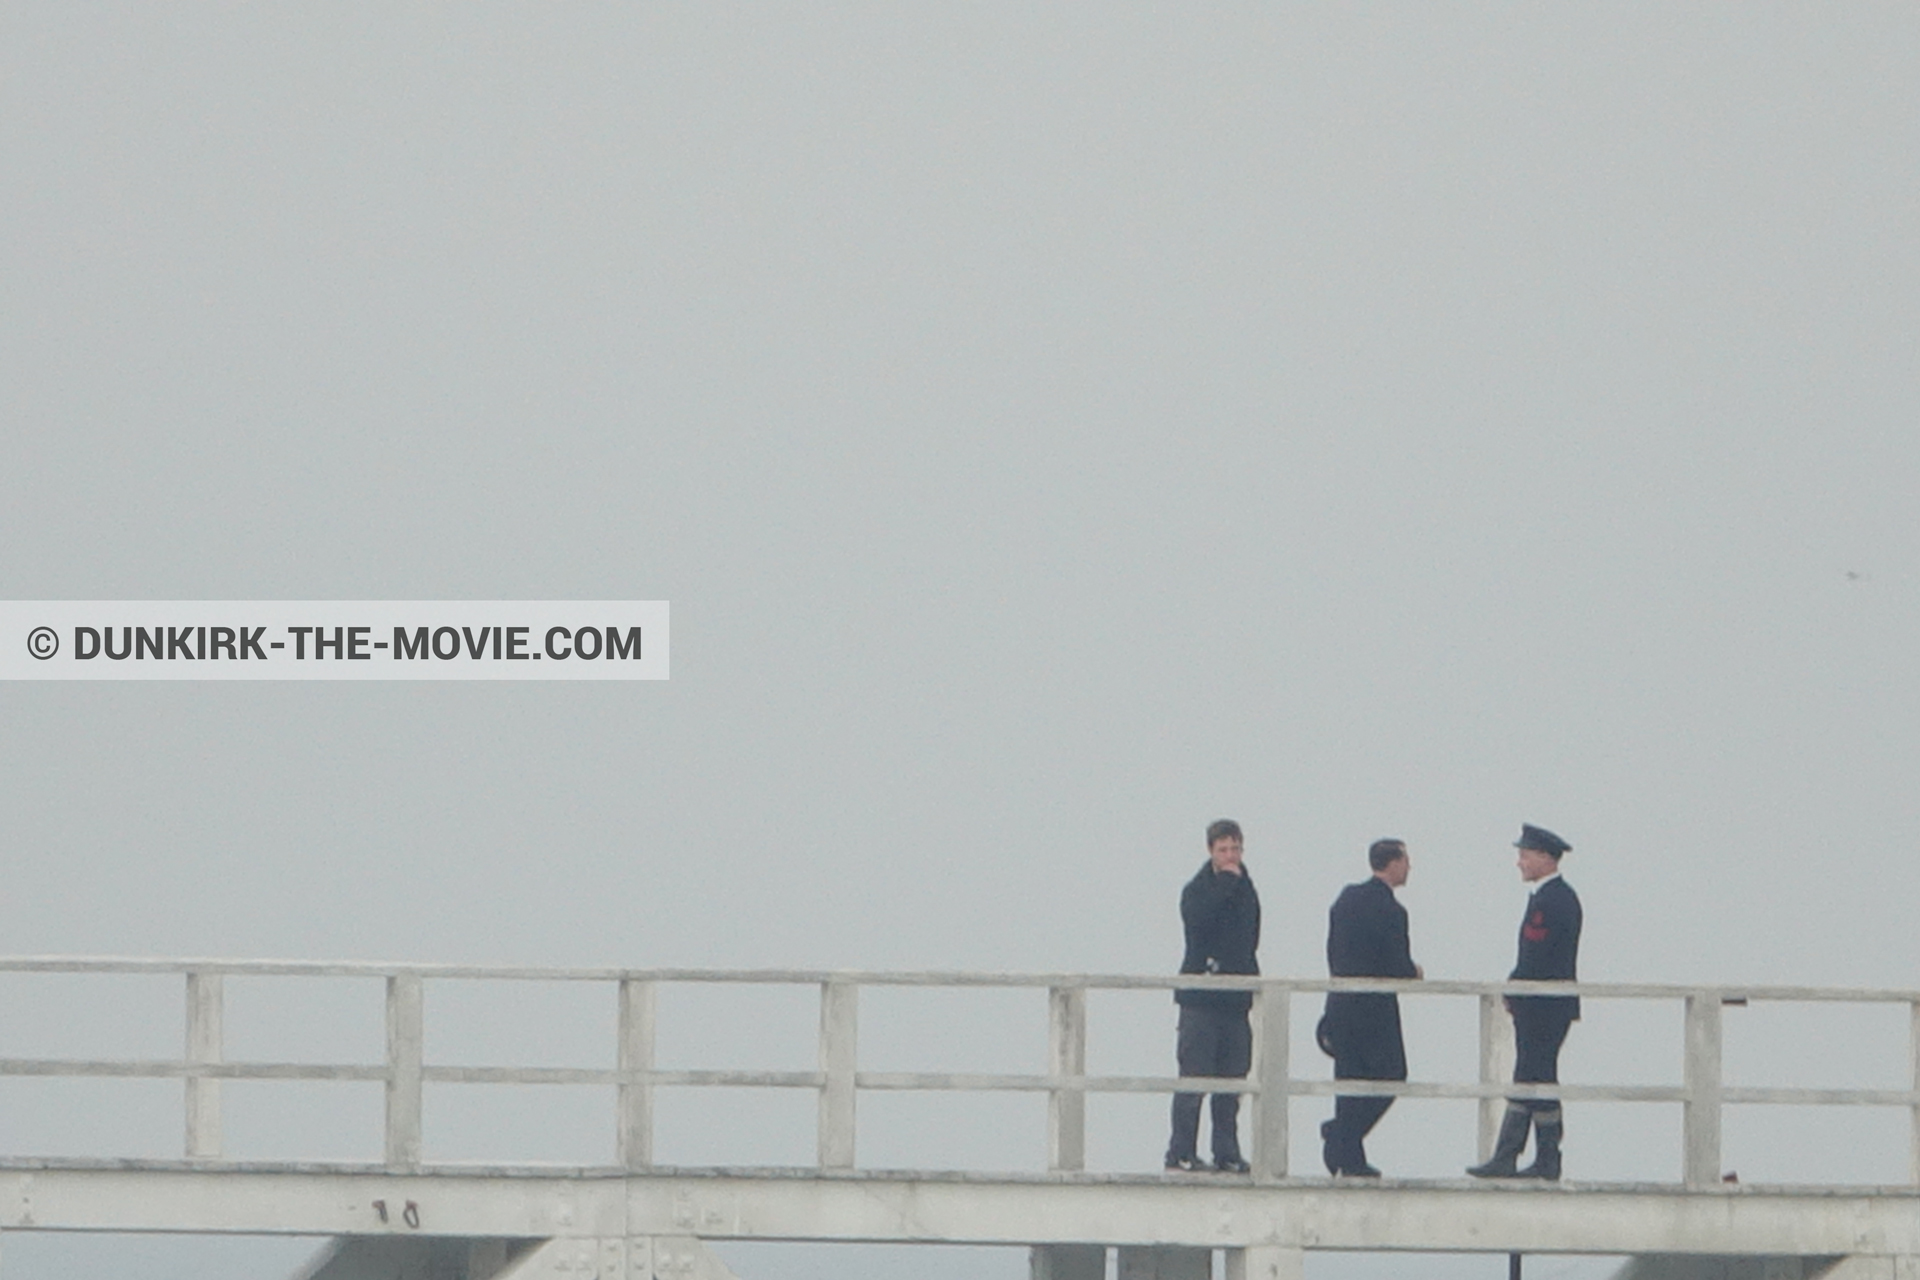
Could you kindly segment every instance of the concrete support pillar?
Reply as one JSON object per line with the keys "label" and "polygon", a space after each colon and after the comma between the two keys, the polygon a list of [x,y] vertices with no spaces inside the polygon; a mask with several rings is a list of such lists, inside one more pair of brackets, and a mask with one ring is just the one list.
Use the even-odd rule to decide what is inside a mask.
{"label": "concrete support pillar", "polygon": [[1253,1169],[1256,1177],[1264,1179],[1284,1178],[1288,1171],[1290,1056],[1291,1021],[1289,992],[1274,986],[1265,986],[1257,996],[1258,1039],[1254,1067],[1259,1088],[1254,1103]]}
{"label": "concrete support pillar", "polygon": [[1710,991],[1688,995],[1685,1004],[1685,1037],[1684,1082],[1687,1101],[1683,1104],[1684,1180],[1688,1187],[1701,1188],[1718,1185],[1721,1176],[1722,1010],[1720,994]]}
{"label": "concrete support pillar", "polygon": [[418,1168],[422,1157],[422,1127],[423,997],[422,978],[417,974],[397,974],[387,978],[387,1064],[385,1132],[385,1161],[390,1168]]}
{"label": "concrete support pillar", "polygon": [[823,1083],[820,1094],[818,1124],[818,1160],[820,1167],[831,1169],[853,1168],[855,1161],[855,1130],[858,986],[848,982],[828,981],[821,986],[820,1061]]}
{"label": "concrete support pillar", "polygon": [[629,1170],[642,1170],[652,1165],[653,1115],[653,1089],[647,1075],[654,1068],[657,1007],[655,983],[623,978],[619,984],[617,1061],[620,1071],[634,1074],[618,1086],[616,1103],[619,1117],[618,1144],[622,1165]]}
{"label": "concrete support pillar", "polygon": [[[630,1275],[624,1280],[737,1280],[734,1274],[702,1241],[692,1237],[656,1237],[651,1240],[649,1249],[650,1269],[642,1272],[631,1260],[636,1252],[629,1249]],[[555,1276],[552,1280],[581,1280],[572,1276]]]}
{"label": "concrete support pillar", "polygon": [[[186,1061],[192,1065],[217,1064],[223,1062],[223,980],[220,974],[188,973],[186,981]],[[189,1159],[204,1160],[218,1159],[222,1152],[221,1084],[217,1078],[189,1075],[185,1085],[186,1155]]]}
{"label": "concrete support pillar", "polygon": [[[1086,1070],[1087,993],[1084,987],[1053,988],[1049,994],[1049,1073],[1058,1078],[1084,1078]],[[1048,1168],[1057,1171],[1077,1171],[1085,1169],[1086,1094],[1083,1088],[1066,1087],[1050,1090],[1048,1101]]]}
{"label": "concrete support pillar", "polygon": [[[1910,1065],[1909,1080],[1914,1091],[1920,1095],[1920,1000],[1910,1004],[1910,1026],[1909,1049]],[[1910,1108],[1910,1162],[1909,1181],[1920,1186],[1920,1103]]]}
{"label": "concrete support pillar", "polygon": [[1096,1244],[1052,1244],[1031,1246],[1029,1253],[1029,1280],[1106,1280],[1106,1246]]}
{"label": "concrete support pillar", "polygon": [[[1481,995],[1479,1003],[1479,1078],[1483,1085],[1505,1084],[1510,1082],[1515,1063],[1516,1051],[1512,1022],[1501,995]],[[1481,1099],[1479,1106],[1478,1160],[1483,1162],[1491,1158],[1506,1105],[1504,1096],[1489,1096]]]}
{"label": "concrete support pillar", "polygon": [[1304,1273],[1304,1252],[1300,1249],[1281,1246],[1251,1246],[1246,1248],[1226,1250],[1225,1280],[1302,1280]]}
{"label": "concrete support pillar", "polygon": [[1148,1246],[1122,1246],[1117,1249],[1117,1280],[1211,1280],[1212,1251],[1207,1248],[1167,1245]]}

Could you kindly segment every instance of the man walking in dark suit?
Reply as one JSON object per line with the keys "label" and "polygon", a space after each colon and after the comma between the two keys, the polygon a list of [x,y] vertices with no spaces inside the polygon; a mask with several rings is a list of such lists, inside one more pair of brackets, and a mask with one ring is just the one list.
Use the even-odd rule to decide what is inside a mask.
{"label": "man walking in dark suit", "polygon": [[[1404,841],[1382,838],[1369,849],[1370,879],[1345,887],[1329,911],[1327,954],[1331,977],[1421,978],[1423,970],[1411,959],[1407,913],[1393,892],[1407,881],[1411,861]],[[1329,992],[1321,1028],[1326,1046],[1334,1057],[1336,1079],[1404,1080],[1408,1077],[1397,996],[1390,992]],[[1365,1160],[1364,1139],[1395,1100],[1390,1096],[1339,1096],[1333,1118],[1321,1126],[1324,1162],[1331,1175],[1378,1177],[1381,1172]]]}
{"label": "man walking in dark suit", "polygon": [[[1525,824],[1516,845],[1522,880],[1535,885],[1521,923],[1517,962],[1509,979],[1575,981],[1583,914],[1578,896],[1559,874],[1560,858],[1572,848],[1553,832]],[[1560,1178],[1563,1120],[1558,1098],[1509,1099],[1492,1157],[1466,1171],[1476,1177],[1528,1177],[1552,1180]],[[1572,1022],[1581,1016],[1578,996],[1509,996],[1506,1003],[1513,1020],[1516,1046],[1515,1083],[1557,1083],[1557,1059]],[[1517,1169],[1517,1159],[1527,1140],[1530,1122],[1535,1140],[1535,1161],[1526,1169]]]}
{"label": "man walking in dark suit", "polygon": [[[1183,974],[1259,974],[1256,956],[1260,933],[1260,901],[1243,863],[1243,835],[1237,823],[1223,819],[1210,824],[1206,833],[1209,858],[1184,888],[1179,901],[1186,945],[1180,970]],[[1251,1066],[1250,991],[1214,990],[1177,990],[1174,996],[1180,1007],[1177,1046],[1178,1071],[1182,1077],[1245,1077]],[[1170,1172],[1202,1170],[1197,1155],[1198,1127],[1202,1101],[1201,1094],[1176,1094],[1172,1106],[1172,1133],[1164,1165]],[[1238,1142],[1237,1119],[1240,1099],[1237,1093],[1212,1094],[1212,1168],[1221,1172],[1248,1173]]]}

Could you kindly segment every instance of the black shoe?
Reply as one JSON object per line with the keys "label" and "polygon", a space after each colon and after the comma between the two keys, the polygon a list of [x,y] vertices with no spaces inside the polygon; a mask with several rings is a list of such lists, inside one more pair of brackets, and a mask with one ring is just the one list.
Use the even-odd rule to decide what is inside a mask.
{"label": "black shoe", "polygon": [[1377,1178],[1381,1176],[1381,1171],[1366,1162],[1363,1144],[1353,1143],[1337,1151],[1335,1137],[1336,1121],[1330,1120],[1322,1123],[1320,1130],[1323,1141],[1323,1161],[1330,1175],[1336,1177],[1360,1177]]}
{"label": "black shoe", "polygon": [[1216,1158],[1213,1164],[1213,1171],[1228,1174],[1250,1174],[1250,1165],[1243,1159],[1237,1156],[1225,1158]]}
{"label": "black shoe", "polygon": [[1518,1176],[1517,1159],[1525,1145],[1531,1123],[1531,1115],[1527,1110],[1510,1104],[1504,1114],[1493,1154],[1484,1163],[1466,1168],[1466,1173],[1477,1178],[1510,1178]]}
{"label": "black shoe", "polygon": [[[1563,1128],[1561,1120],[1536,1117],[1534,1127],[1536,1157],[1532,1164],[1516,1173],[1516,1177],[1557,1181],[1561,1173],[1561,1157],[1560,1144]],[[1549,1114],[1558,1117],[1558,1111]]]}
{"label": "black shoe", "polygon": [[1206,1171],[1206,1167],[1196,1157],[1177,1157],[1169,1156],[1164,1163],[1166,1172],[1195,1173]]}

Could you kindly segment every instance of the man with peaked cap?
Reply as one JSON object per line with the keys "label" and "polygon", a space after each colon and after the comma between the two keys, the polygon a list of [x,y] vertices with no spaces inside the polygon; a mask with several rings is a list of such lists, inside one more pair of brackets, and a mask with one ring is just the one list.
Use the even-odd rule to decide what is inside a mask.
{"label": "man with peaked cap", "polygon": [[[1583,916],[1578,896],[1559,874],[1560,860],[1572,847],[1551,831],[1523,823],[1517,862],[1523,880],[1534,885],[1520,928],[1517,961],[1509,980],[1574,981]],[[1466,1170],[1474,1177],[1527,1177],[1554,1180],[1560,1176],[1563,1121],[1558,1098],[1509,1099],[1491,1158]],[[1516,1055],[1514,1083],[1557,1083],[1557,1057],[1572,1022],[1581,1016],[1578,996],[1509,996],[1505,1002],[1514,1024]],[[1535,1138],[1535,1160],[1526,1169],[1517,1168],[1517,1159],[1526,1144],[1530,1124]]]}

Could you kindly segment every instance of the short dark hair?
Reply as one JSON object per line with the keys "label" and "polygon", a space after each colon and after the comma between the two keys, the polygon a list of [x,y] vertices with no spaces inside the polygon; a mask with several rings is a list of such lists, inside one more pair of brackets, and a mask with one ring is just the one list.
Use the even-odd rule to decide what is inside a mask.
{"label": "short dark hair", "polygon": [[1368,857],[1370,868],[1376,872],[1384,870],[1393,863],[1407,855],[1407,848],[1404,840],[1392,838],[1383,838],[1374,842],[1369,848]]}
{"label": "short dark hair", "polygon": [[1220,819],[1210,823],[1206,830],[1207,846],[1211,849],[1214,844],[1223,839],[1230,838],[1244,842],[1242,829],[1236,821],[1229,819]]}

